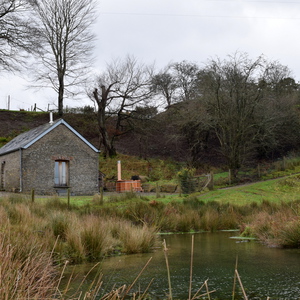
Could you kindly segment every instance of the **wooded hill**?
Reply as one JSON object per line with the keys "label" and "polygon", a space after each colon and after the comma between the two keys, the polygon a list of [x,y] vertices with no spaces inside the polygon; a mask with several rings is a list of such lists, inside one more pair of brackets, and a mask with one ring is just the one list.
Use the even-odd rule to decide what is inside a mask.
{"label": "wooded hill", "polygon": [[[116,148],[118,153],[137,156],[143,159],[157,158],[164,159],[169,159],[184,162],[189,166],[199,168],[204,171],[209,171],[212,167],[217,168],[223,167],[226,168],[226,159],[222,153],[220,144],[216,135],[213,131],[206,128],[199,128],[199,124],[195,124],[195,120],[202,119],[198,113],[193,114],[196,103],[191,102],[187,103],[182,102],[175,104],[167,110],[161,113],[149,114],[149,109],[145,108],[136,111],[129,121],[123,123],[123,130],[115,141]],[[257,144],[257,148],[251,147],[251,153],[245,152],[246,154],[243,161],[244,165],[255,167],[260,160],[272,161],[284,156],[292,152],[297,152],[300,148],[300,126],[293,122],[298,127],[288,127],[288,119],[284,119],[282,124],[278,128],[278,132],[274,131],[272,137],[277,143],[270,144],[268,147]],[[42,112],[13,111],[0,110],[0,147],[19,134],[45,123],[49,122],[49,113]],[[102,145],[97,123],[97,114],[90,109],[85,108],[79,113],[65,113],[63,117],[66,121],[96,147],[102,149]],[[58,118],[58,114],[54,114],[54,120]],[[113,128],[113,120],[110,120],[111,124],[110,128]]]}

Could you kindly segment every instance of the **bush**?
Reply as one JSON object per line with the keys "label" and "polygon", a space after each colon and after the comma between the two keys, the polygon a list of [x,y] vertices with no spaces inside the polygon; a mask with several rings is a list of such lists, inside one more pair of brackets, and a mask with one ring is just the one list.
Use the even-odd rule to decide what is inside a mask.
{"label": "bush", "polygon": [[194,179],[195,169],[189,169],[185,168],[178,172],[177,174],[178,178],[182,193],[186,194],[190,194],[196,191],[196,183]]}

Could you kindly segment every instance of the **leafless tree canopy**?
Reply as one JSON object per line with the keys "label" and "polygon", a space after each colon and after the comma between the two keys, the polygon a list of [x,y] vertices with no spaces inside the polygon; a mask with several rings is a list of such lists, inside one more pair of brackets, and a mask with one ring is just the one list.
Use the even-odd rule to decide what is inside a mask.
{"label": "leafless tree canopy", "polygon": [[13,71],[20,70],[21,68],[26,62],[28,58],[28,54],[33,54],[42,49],[39,41],[39,31],[32,20],[30,12],[30,7],[27,1],[23,0],[0,0],[0,70]]}
{"label": "leafless tree canopy", "polygon": [[[95,102],[97,107],[99,130],[106,153],[110,156],[115,155],[114,140],[116,137],[124,133],[123,123],[129,120],[132,115],[131,113],[140,105],[145,105],[151,97],[152,93],[151,84],[152,84],[153,68],[140,63],[133,57],[128,56],[123,60],[116,60],[107,65],[106,71],[99,75],[97,79],[97,86],[90,95],[90,98]],[[110,118],[114,120],[114,128],[108,132],[107,127],[107,118]]]}
{"label": "leafless tree canopy", "polygon": [[167,68],[161,71],[157,74],[153,76],[152,83],[152,88],[154,92],[158,95],[161,95],[164,99],[166,103],[166,108],[169,108],[177,99],[177,95],[178,85],[175,76],[172,75],[170,71],[170,67],[167,67]]}
{"label": "leafless tree canopy", "polygon": [[178,102],[195,100],[199,96],[198,91],[198,75],[200,70],[197,64],[185,61],[181,61],[183,62],[169,64],[167,67],[162,70],[157,74],[153,76],[152,83],[152,87],[157,96],[162,96],[164,101],[162,102],[166,102],[166,108],[170,108],[172,104]]}
{"label": "leafless tree canopy", "polygon": [[95,0],[34,0],[33,7],[41,24],[42,40],[45,45],[45,49],[40,62],[42,66],[39,71],[37,77],[38,81],[47,86],[51,86],[58,94],[58,105],[59,113],[62,114],[63,108],[63,99],[65,95],[77,93],[74,88],[82,85],[87,75],[87,67],[89,67],[92,60],[93,43],[95,36],[91,31],[91,27],[95,20]]}

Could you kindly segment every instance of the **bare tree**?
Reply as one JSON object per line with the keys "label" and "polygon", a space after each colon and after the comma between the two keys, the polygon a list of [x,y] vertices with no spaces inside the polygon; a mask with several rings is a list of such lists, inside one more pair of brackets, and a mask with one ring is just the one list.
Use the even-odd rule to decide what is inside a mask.
{"label": "bare tree", "polygon": [[106,71],[100,75],[97,80],[97,87],[90,93],[90,97],[97,105],[97,110],[99,130],[104,148],[104,155],[113,156],[117,153],[114,144],[115,138],[127,132],[129,123],[132,116],[132,112],[139,106],[148,102],[152,94],[151,83],[153,68],[140,63],[133,57],[127,56],[124,61],[116,60],[107,65]]}
{"label": "bare tree", "polygon": [[164,99],[167,105],[166,108],[168,108],[176,101],[177,97],[176,93],[179,89],[177,81],[175,77],[170,71],[170,66],[168,66],[157,74],[153,76],[152,81],[152,88],[155,93],[161,95]]}
{"label": "bare tree", "polygon": [[41,50],[41,46],[39,42],[39,31],[35,25],[30,12],[30,6],[26,0],[0,0],[0,70],[13,71],[19,71],[26,63],[28,59],[28,55],[36,53]]}
{"label": "bare tree", "polygon": [[197,64],[185,61],[183,61],[179,63],[175,63],[171,65],[171,69],[173,70],[173,75],[176,79],[176,84],[180,91],[180,100],[183,101],[187,101],[195,99],[198,91],[197,87],[198,79],[199,68]]}
{"label": "bare tree", "polygon": [[197,98],[199,89],[198,88],[198,80],[199,68],[197,64],[185,61],[177,63],[172,63],[162,70],[157,74],[153,76],[152,83],[152,87],[154,92],[158,95],[162,96],[167,104],[166,108],[170,108],[170,106],[176,102],[193,100]]}
{"label": "bare tree", "polygon": [[35,11],[41,24],[42,40],[45,45],[45,51],[41,57],[40,63],[43,65],[37,72],[37,80],[50,86],[58,93],[58,109],[59,115],[63,115],[63,101],[65,95],[75,95],[77,91],[75,89],[85,81],[87,74],[87,68],[90,64],[92,60],[93,43],[95,36],[91,31],[91,27],[95,21],[95,0],[32,0],[32,4]]}
{"label": "bare tree", "polygon": [[[243,164],[247,156],[257,148],[259,144],[266,143],[270,145],[271,136],[275,136],[275,129],[283,124],[282,120],[291,121],[294,117],[294,105],[285,97],[278,98],[278,93],[271,93],[269,87],[271,84],[273,90],[277,88],[275,82],[279,83],[289,74],[286,68],[278,64],[267,62],[262,56],[254,60],[249,59],[247,54],[237,52],[234,56],[230,56],[227,60],[220,61],[219,59],[210,61],[202,73],[201,88],[201,93],[203,94],[202,103],[208,114],[209,126],[219,140],[220,148],[223,155],[226,159],[233,179],[235,178],[239,169]],[[273,79],[278,77],[278,81]]]}

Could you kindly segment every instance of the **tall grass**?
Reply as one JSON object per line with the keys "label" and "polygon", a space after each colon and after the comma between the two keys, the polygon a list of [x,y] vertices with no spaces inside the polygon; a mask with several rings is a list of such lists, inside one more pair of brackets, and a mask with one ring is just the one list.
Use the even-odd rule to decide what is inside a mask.
{"label": "tall grass", "polygon": [[32,241],[42,241],[49,252],[55,244],[54,258],[58,261],[69,260],[75,263],[98,260],[104,256],[119,253],[137,253],[151,251],[157,240],[156,235],[157,231],[166,232],[179,232],[212,231],[224,229],[241,229],[241,234],[254,236],[266,244],[287,247],[299,247],[299,224],[300,202],[295,201],[288,203],[275,203],[265,200],[260,203],[250,203],[244,206],[214,201],[205,202],[195,196],[186,197],[183,202],[172,201],[166,204],[157,200],[150,201],[146,198],[131,197],[131,193],[122,195],[121,202],[111,202],[101,205],[91,203],[88,208],[71,207],[67,208],[59,198],[55,198],[39,203],[28,202],[25,198],[23,203],[19,200],[3,199],[0,203],[0,225],[4,226],[14,233],[16,239],[20,236]]}
{"label": "tall grass", "polygon": [[[29,248],[31,244],[42,243],[49,253],[54,246],[53,258],[59,262],[66,260],[76,263],[86,261],[93,261],[101,259],[103,256],[113,254],[117,252],[128,253],[137,253],[150,251],[153,246],[156,239],[156,228],[147,225],[133,224],[117,215],[111,215],[104,216],[100,213],[92,214],[90,210],[79,211],[76,207],[67,209],[57,198],[39,203],[23,202],[17,201],[13,203],[6,198],[0,201],[0,226],[5,228],[4,232],[11,232],[11,240],[13,245],[18,244],[18,240],[24,241],[24,245],[18,248],[21,256],[31,251]],[[53,207],[48,203],[54,203]]]}
{"label": "tall grass", "polygon": [[[18,237],[18,241],[11,239],[13,235],[8,228],[1,228],[6,229],[6,233],[1,233],[0,236],[1,240],[0,245],[0,300],[15,299],[48,299],[54,295],[56,284],[55,276],[56,271],[51,259],[41,243],[32,243],[32,241],[20,236]],[[25,246],[25,250],[21,248]]]}
{"label": "tall grass", "polygon": [[120,232],[119,237],[122,243],[122,249],[127,253],[145,253],[150,251],[153,247],[157,245],[158,240],[155,228],[150,228],[144,225],[141,230],[129,223],[122,224],[125,225]]}
{"label": "tall grass", "polygon": [[88,216],[83,219],[83,225],[80,233],[83,247],[85,252],[85,255],[89,261],[93,261],[101,259],[104,254],[109,253],[109,250],[114,244],[106,222],[95,216]]}
{"label": "tall grass", "polygon": [[242,234],[255,237],[268,246],[300,248],[300,218],[299,211],[300,205],[298,201],[295,202],[285,203],[278,205],[267,203],[262,204],[259,212],[257,212],[247,218],[247,224],[243,225]]}

